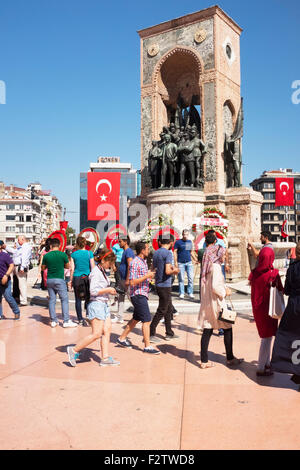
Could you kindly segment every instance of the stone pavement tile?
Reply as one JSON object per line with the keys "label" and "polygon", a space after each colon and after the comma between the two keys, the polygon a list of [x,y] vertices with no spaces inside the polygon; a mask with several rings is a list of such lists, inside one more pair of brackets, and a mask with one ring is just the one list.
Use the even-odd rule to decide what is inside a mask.
{"label": "stone pavement tile", "polygon": [[21,309],[21,318],[18,322],[13,320],[14,315],[7,309],[5,313],[6,319],[1,321],[0,326],[0,340],[5,346],[5,364],[1,365],[0,372],[0,378],[5,377],[30,365],[54,353],[60,335],[68,342],[77,340],[79,332],[79,328],[71,329],[63,329],[61,326],[53,329],[49,326],[49,319],[47,311],[38,307],[25,307]]}
{"label": "stone pavement tile", "polygon": [[[269,378],[256,378],[256,360],[260,341],[258,337],[255,325],[244,319],[238,319],[234,329],[234,349],[238,357],[244,357],[245,361],[240,367],[232,368],[227,367],[223,337],[212,336],[209,348],[209,359],[215,363],[215,367],[205,370],[199,369],[200,357],[200,337],[190,334],[187,338],[187,360],[186,367],[181,448],[186,450],[199,449],[294,449],[299,448],[300,440],[300,427],[298,422],[295,418],[296,410],[300,410],[298,387],[290,381],[290,377],[284,374],[276,374]],[[188,325],[194,320],[189,316]]]}
{"label": "stone pavement tile", "polygon": [[[121,362],[121,367],[105,368],[100,368],[100,341],[95,342],[83,351],[75,369],[68,364],[68,357],[66,351],[67,346],[74,343],[79,339],[90,333],[90,328],[81,328],[66,330],[60,328],[45,330],[42,350],[45,357],[40,356],[40,360],[36,361],[22,369],[22,375],[38,377],[48,377],[60,379],[66,378],[71,380],[102,381],[129,383],[160,384],[182,384],[184,375],[186,332],[179,333],[181,338],[167,342],[163,341],[156,347],[161,351],[160,355],[154,356],[143,353],[143,346],[141,331],[141,327],[137,327],[129,336],[133,344],[133,349],[126,349],[117,345],[116,341],[123,330],[121,325],[113,324],[111,336],[110,355]],[[157,332],[159,337],[163,337],[164,327],[159,325]],[[177,347],[183,354],[168,354],[173,350],[177,351]],[[48,345],[48,350],[45,349],[44,345]],[[175,333],[179,331],[174,328]]]}
{"label": "stone pavement tile", "polygon": [[211,449],[216,450],[223,449],[262,450],[299,449],[300,442],[298,413],[299,407],[299,394],[293,390],[283,390],[279,388],[259,387],[252,385],[216,384],[186,385],[184,395],[184,407],[182,429],[181,449],[187,450],[196,449]]}
{"label": "stone pavement tile", "polygon": [[153,385],[101,382],[92,382],[24,376],[17,374],[1,381],[0,389],[1,416],[0,425],[0,449],[105,449],[152,449],[180,449],[180,428],[183,393],[183,385],[151,384]]}

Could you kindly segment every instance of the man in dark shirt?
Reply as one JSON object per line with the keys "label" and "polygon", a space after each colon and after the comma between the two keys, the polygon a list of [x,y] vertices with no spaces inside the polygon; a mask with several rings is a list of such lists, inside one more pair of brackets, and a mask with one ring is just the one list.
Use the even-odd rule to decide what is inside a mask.
{"label": "man in dark shirt", "polygon": [[20,319],[20,311],[16,301],[13,297],[11,291],[11,280],[10,276],[14,269],[14,265],[12,260],[8,253],[4,251],[5,249],[5,245],[3,241],[0,241],[0,320],[4,318],[2,308],[2,295],[8,303],[12,310],[15,316],[15,319],[18,320]]}
{"label": "man in dark shirt", "polygon": [[161,319],[164,317],[165,321],[166,334],[165,339],[169,340],[177,337],[172,330],[171,325],[171,321],[173,309],[171,295],[172,275],[179,274],[179,269],[174,267],[172,264],[172,255],[169,249],[171,244],[171,240],[162,238],[160,241],[160,248],[153,254],[153,266],[156,271],[155,278],[157,293],[159,297],[159,303],[157,311],[150,325],[150,342],[156,343],[161,341],[155,336],[156,332],[156,328]]}

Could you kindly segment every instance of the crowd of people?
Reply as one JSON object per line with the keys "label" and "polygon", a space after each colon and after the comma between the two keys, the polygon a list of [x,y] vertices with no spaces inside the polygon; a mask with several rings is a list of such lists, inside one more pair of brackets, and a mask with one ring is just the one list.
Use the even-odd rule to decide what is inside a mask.
{"label": "crowd of people", "polygon": [[[194,299],[194,285],[193,268],[195,261],[201,265],[200,284],[200,304],[198,327],[202,333],[200,348],[200,368],[206,369],[215,365],[208,360],[209,343],[214,330],[223,332],[227,367],[238,366],[244,361],[233,354],[233,323],[227,321],[222,314],[228,307],[226,298],[231,295],[231,289],[226,286],[226,265],[228,260],[226,246],[218,239],[213,229],[206,234],[204,248],[195,254],[193,244],[189,239],[189,232],[185,229],[180,240],[175,241],[171,235],[164,235],[158,239],[159,245],[150,262],[149,255],[150,251],[148,242],[139,241],[133,249],[127,236],[121,236],[112,249],[100,248],[94,253],[86,248],[86,238],[78,236],[74,250],[60,251],[60,241],[54,238],[46,240],[40,251],[41,287],[48,290],[50,326],[55,329],[58,325],[55,306],[57,294],[61,301],[64,328],[74,328],[80,326],[90,326],[93,331],[74,345],[67,348],[70,365],[75,366],[81,351],[96,340],[101,339],[101,366],[116,366],[120,363],[109,354],[111,326],[112,322],[124,323],[124,304],[126,295],[130,298],[133,314],[117,341],[118,346],[129,349],[133,346],[127,335],[141,322],[145,354],[159,355],[160,351],[155,345],[163,341],[156,334],[157,325],[163,320],[165,329],[164,340],[171,341],[179,337],[173,331],[172,323],[174,312],[172,301],[172,284],[178,275],[179,298],[185,298],[184,273],[188,277],[187,296]],[[253,314],[261,344],[258,356],[257,377],[270,377],[275,371],[292,374],[292,380],[300,385],[300,360],[293,352],[295,342],[300,346],[300,243],[295,250],[295,256],[288,269],[284,288],[278,270],[273,267],[275,257],[270,232],[262,232],[261,237],[263,248],[259,251],[249,242],[248,249],[257,260],[256,265],[249,276]],[[31,249],[24,236],[20,236],[12,249],[0,241],[0,319],[3,319],[2,296],[7,301],[15,316],[16,321],[20,319],[20,308],[27,305],[27,276],[31,266]],[[278,329],[278,320],[269,315],[270,290],[271,286],[290,297]],[[148,303],[150,287],[154,284],[158,299],[157,311],[152,319]],[[77,322],[70,320],[68,292],[74,289]],[[111,315],[110,304],[118,303],[117,315]],[[115,283],[111,283],[110,273],[114,273]],[[84,300],[85,317],[81,306]],[[276,338],[272,353],[272,339]],[[10,282],[13,275],[13,290]]]}

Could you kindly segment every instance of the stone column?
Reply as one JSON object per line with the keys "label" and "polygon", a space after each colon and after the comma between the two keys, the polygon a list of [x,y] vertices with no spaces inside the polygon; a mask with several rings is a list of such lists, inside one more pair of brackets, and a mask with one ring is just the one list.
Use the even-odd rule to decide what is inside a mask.
{"label": "stone column", "polygon": [[[250,272],[250,267],[247,247],[248,241],[255,242],[260,240],[261,226],[261,206],[263,202],[263,196],[259,193],[250,188],[244,187],[239,188],[228,188],[225,193],[226,214],[229,221],[228,235],[229,253],[232,252],[232,259],[234,263],[231,267],[229,279],[247,278]],[[240,254],[240,260],[236,259],[237,240],[239,240],[238,247]]]}

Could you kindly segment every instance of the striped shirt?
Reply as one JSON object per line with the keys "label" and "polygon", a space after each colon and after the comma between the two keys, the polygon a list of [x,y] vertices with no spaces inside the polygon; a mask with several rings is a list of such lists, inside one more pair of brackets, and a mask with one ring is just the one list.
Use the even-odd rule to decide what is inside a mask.
{"label": "striped shirt", "polygon": [[[129,280],[133,280],[138,279],[145,276],[148,272],[148,266],[146,261],[138,256],[136,256],[131,263],[129,269]],[[139,295],[142,295],[148,298],[149,288],[149,281],[148,279],[134,286],[130,286],[130,295],[131,297]]]}

